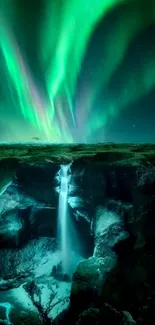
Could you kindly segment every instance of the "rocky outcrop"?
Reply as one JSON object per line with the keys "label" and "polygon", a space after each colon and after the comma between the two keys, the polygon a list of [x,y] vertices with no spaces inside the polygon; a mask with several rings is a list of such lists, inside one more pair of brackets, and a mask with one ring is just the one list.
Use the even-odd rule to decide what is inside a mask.
{"label": "rocky outcrop", "polygon": [[[101,292],[107,277],[108,273],[112,271],[115,266],[115,258],[109,256],[103,257],[105,258],[100,258],[92,257],[86,260],[79,263],[75,272],[73,276],[71,294],[71,309],[74,310],[74,314],[78,314],[84,310],[90,307],[92,303],[97,306],[101,297]],[[76,304],[78,300],[78,305]]]}

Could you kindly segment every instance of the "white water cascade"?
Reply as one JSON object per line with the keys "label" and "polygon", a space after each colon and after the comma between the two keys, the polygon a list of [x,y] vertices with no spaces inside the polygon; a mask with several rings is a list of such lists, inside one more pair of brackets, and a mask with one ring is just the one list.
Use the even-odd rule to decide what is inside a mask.
{"label": "white water cascade", "polygon": [[69,259],[70,249],[68,231],[68,189],[70,177],[69,172],[70,164],[68,165],[61,165],[60,174],[59,173],[60,181],[59,204],[58,213],[58,217],[59,235],[61,248],[62,256],[62,271],[64,274],[68,274],[69,268]]}

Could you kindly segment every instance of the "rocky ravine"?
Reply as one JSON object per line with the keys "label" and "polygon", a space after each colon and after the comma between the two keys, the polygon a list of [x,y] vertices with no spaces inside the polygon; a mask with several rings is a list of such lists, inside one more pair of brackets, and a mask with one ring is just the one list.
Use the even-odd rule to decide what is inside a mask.
{"label": "rocky ravine", "polygon": [[[9,318],[13,324],[30,324],[33,319],[33,324],[51,324],[53,317],[57,324],[106,324],[153,324],[155,320],[154,307],[155,285],[154,275],[155,263],[155,221],[154,217],[155,209],[155,146],[151,145],[136,146],[107,144],[94,146],[58,146],[2,145],[0,160],[0,288],[0,318],[8,322],[3,303],[9,303],[12,307]],[[61,164],[71,162],[71,179],[69,187],[69,210],[72,221],[76,228],[81,244],[81,255],[83,259],[78,264],[73,275],[72,284],[68,279],[64,279],[52,271],[62,262],[58,244],[56,240],[57,226],[58,200],[56,176]],[[34,301],[37,294],[39,304]]]}

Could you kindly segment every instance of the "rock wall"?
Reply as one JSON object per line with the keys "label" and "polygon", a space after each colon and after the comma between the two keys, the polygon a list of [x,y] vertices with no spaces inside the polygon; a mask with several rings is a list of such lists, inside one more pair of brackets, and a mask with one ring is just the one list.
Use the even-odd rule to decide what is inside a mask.
{"label": "rock wall", "polygon": [[[109,167],[102,166],[94,168],[84,168],[83,177],[79,186],[81,188],[89,179],[89,189],[83,188],[82,198],[88,197],[86,193],[94,192],[92,193],[94,209],[89,210],[95,212],[93,215],[89,214],[90,219],[93,219],[94,249],[93,257],[79,263],[73,277],[71,296],[71,310],[77,321],[79,314],[92,307],[98,309],[99,313],[102,311],[103,305],[107,303],[119,312],[129,311],[138,324],[148,324],[152,316],[154,306],[155,284],[153,275],[155,264],[155,250],[154,246],[155,224],[154,226],[155,197],[154,193],[155,187],[155,168],[149,164],[134,167],[130,166]],[[103,318],[99,316],[96,320],[96,324],[102,324]],[[124,324],[121,317],[118,324]],[[83,324],[82,321],[78,320],[78,324]],[[105,320],[108,324],[111,318]]]}

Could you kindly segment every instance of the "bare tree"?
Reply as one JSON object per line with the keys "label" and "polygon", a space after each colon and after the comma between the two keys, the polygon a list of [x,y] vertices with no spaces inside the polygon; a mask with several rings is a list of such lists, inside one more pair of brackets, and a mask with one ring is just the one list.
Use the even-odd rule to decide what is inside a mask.
{"label": "bare tree", "polygon": [[40,289],[34,280],[27,282],[23,287],[27,293],[33,304],[36,308],[39,314],[39,316],[43,324],[49,325],[53,324],[53,320],[49,317],[49,314],[51,311],[61,300],[57,300],[54,304],[53,301],[56,296],[56,292],[52,289],[52,292],[49,298],[49,300],[45,307],[44,305],[43,305],[41,297],[41,287]]}

